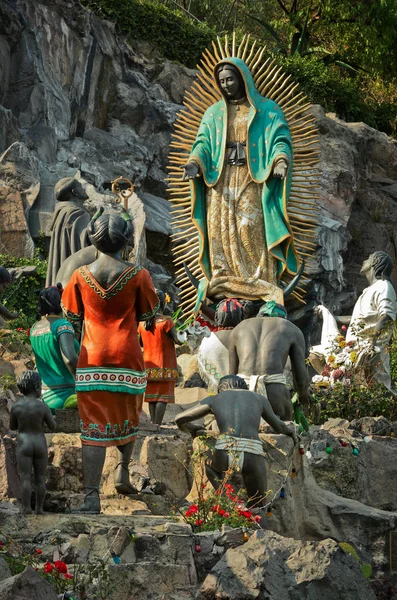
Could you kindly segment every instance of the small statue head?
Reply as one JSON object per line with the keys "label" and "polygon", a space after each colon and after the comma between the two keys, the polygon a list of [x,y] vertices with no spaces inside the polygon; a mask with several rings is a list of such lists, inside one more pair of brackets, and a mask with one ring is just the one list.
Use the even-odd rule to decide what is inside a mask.
{"label": "small statue head", "polygon": [[0,265],[0,295],[11,283],[12,279],[11,275],[8,270],[4,267]]}
{"label": "small statue head", "polygon": [[105,254],[115,254],[122,250],[128,244],[133,245],[133,234],[134,230],[132,220],[129,214],[124,209],[121,214],[113,212],[104,214],[104,209],[102,206],[91,220],[87,227],[88,236],[92,244],[96,249]]}
{"label": "small statue head", "polygon": [[242,304],[236,299],[225,299],[218,303],[215,314],[215,322],[217,326],[222,327],[234,327],[240,323],[244,318],[244,313]]}
{"label": "small statue head", "polygon": [[17,379],[16,383],[17,387],[21,394],[25,396],[34,394],[39,399],[41,395],[41,385],[42,381],[40,376],[38,372],[29,370],[22,373]]}
{"label": "small statue head", "polygon": [[371,271],[376,279],[390,280],[393,265],[391,257],[385,252],[381,251],[377,251],[372,254],[364,261],[361,269],[361,273],[365,274],[370,280],[371,276]]}
{"label": "small statue head", "polygon": [[87,200],[89,196],[87,194],[84,189],[82,185],[78,180],[73,177],[67,177],[58,181],[54,189],[57,202],[78,200],[82,201]]}
{"label": "small statue head", "polygon": [[245,97],[246,93],[244,81],[238,69],[233,64],[222,62],[216,69],[216,79],[219,87],[222,93],[226,98],[228,100],[239,100]]}
{"label": "small statue head", "polygon": [[244,379],[236,375],[228,375],[223,377],[219,380],[218,389],[218,393],[229,390],[248,390],[248,387]]}
{"label": "small statue head", "polygon": [[269,301],[262,305],[258,312],[258,317],[278,317],[286,319],[287,317],[287,312],[284,306],[275,302],[274,300]]}
{"label": "small statue head", "polygon": [[41,316],[49,315],[50,314],[59,315],[62,313],[61,302],[62,285],[58,282],[57,286],[53,286],[46,288],[42,289],[39,293],[39,298],[38,311]]}

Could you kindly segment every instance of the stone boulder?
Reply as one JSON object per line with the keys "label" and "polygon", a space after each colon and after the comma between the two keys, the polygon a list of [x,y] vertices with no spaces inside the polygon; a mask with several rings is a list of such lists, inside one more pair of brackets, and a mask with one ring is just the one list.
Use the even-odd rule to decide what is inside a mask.
{"label": "stone boulder", "polygon": [[350,554],[345,553],[335,541],[329,538],[319,542],[306,542],[280,536],[270,531],[265,532],[257,531],[247,543],[234,549],[229,549],[211,571],[201,586],[199,600],[214,600],[222,599],[235,600],[284,600],[288,598],[295,600],[336,600],[351,600],[355,598],[362,600],[375,600],[375,595],[360,570],[360,566]]}
{"label": "stone boulder", "polygon": [[10,569],[5,559],[1,556],[0,557],[0,582],[12,576],[11,570]]}
{"label": "stone boulder", "polygon": [[38,574],[30,565],[21,574],[8,578],[0,582],[0,596],[2,600],[57,600],[58,596],[53,587],[41,577]]}
{"label": "stone boulder", "polygon": [[2,247],[2,251],[18,257],[33,257],[34,245],[29,230],[27,220],[29,211],[37,197],[40,189],[40,179],[37,159],[24,143],[14,142],[0,157],[0,240]]}

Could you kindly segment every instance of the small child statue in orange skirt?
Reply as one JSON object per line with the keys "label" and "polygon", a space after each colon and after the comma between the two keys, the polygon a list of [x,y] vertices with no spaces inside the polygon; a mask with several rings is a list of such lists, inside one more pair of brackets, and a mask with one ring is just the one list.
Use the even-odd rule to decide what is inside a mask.
{"label": "small child statue in orange skirt", "polygon": [[163,314],[166,304],[166,294],[161,290],[156,290],[160,303],[159,310],[153,318],[139,324],[138,330],[143,348],[144,359],[147,376],[147,385],[145,395],[145,401],[149,403],[149,408],[151,419],[154,424],[161,425],[166,409],[167,403],[174,403],[175,399],[174,393],[175,383],[178,379],[177,362],[175,348],[175,344],[182,344],[177,335],[175,324],[171,318]]}

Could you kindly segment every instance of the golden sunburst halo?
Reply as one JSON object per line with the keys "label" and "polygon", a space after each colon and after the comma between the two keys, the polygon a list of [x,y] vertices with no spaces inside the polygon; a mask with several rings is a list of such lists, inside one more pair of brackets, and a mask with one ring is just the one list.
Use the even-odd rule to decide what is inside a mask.
{"label": "golden sunburst halo", "polygon": [[[182,180],[183,174],[182,165],[187,163],[203,115],[210,106],[220,101],[222,97],[214,78],[214,68],[220,60],[230,57],[238,57],[245,61],[253,77],[256,87],[261,94],[277,103],[283,111],[291,133],[293,149],[293,163],[292,182],[287,211],[294,238],[295,247],[300,259],[305,259],[305,270],[300,284],[290,296],[304,304],[305,289],[310,279],[310,273],[314,266],[314,253],[316,249],[315,232],[318,222],[319,178],[319,137],[311,107],[304,93],[298,90],[299,85],[291,81],[274,58],[262,59],[266,51],[266,46],[257,46],[256,40],[251,41],[250,35],[245,35],[240,43],[236,45],[236,37],[234,32],[231,39],[227,36],[212,43],[212,51],[205,49],[198,67],[197,78],[185,95],[183,104],[185,108],[179,112],[174,126],[175,130],[170,144],[168,174],[168,194],[172,207],[172,230],[173,259],[177,277],[176,282],[180,290],[181,307],[186,320],[193,315],[197,291],[186,275],[183,263],[187,264],[191,273],[199,280],[204,277],[199,261],[199,235],[191,217],[190,182]],[[280,280],[286,285],[293,276],[286,274]]]}

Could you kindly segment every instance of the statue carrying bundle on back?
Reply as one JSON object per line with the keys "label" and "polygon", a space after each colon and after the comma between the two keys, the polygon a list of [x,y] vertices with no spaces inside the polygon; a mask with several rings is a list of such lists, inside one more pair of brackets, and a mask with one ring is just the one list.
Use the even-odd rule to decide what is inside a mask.
{"label": "statue carrying bundle on back", "polygon": [[303,301],[303,289],[295,287],[303,269],[303,257],[311,254],[316,246],[313,240],[313,230],[317,223],[315,208],[318,149],[318,135],[301,93],[294,98],[295,85],[291,84],[270,59],[263,61],[264,48],[255,52],[255,42],[250,49],[249,37],[245,37],[237,49],[234,37],[230,50],[227,37],[223,46],[220,39],[212,54],[206,50],[199,68],[198,80],[186,94],[185,105],[187,109],[179,114],[170,157],[170,194],[174,208],[174,260],[180,278],[182,305],[186,317],[197,313],[206,297],[213,303],[229,297],[262,302],[272,300],[283,304],[285,296],[292,292],[296,299]]}

